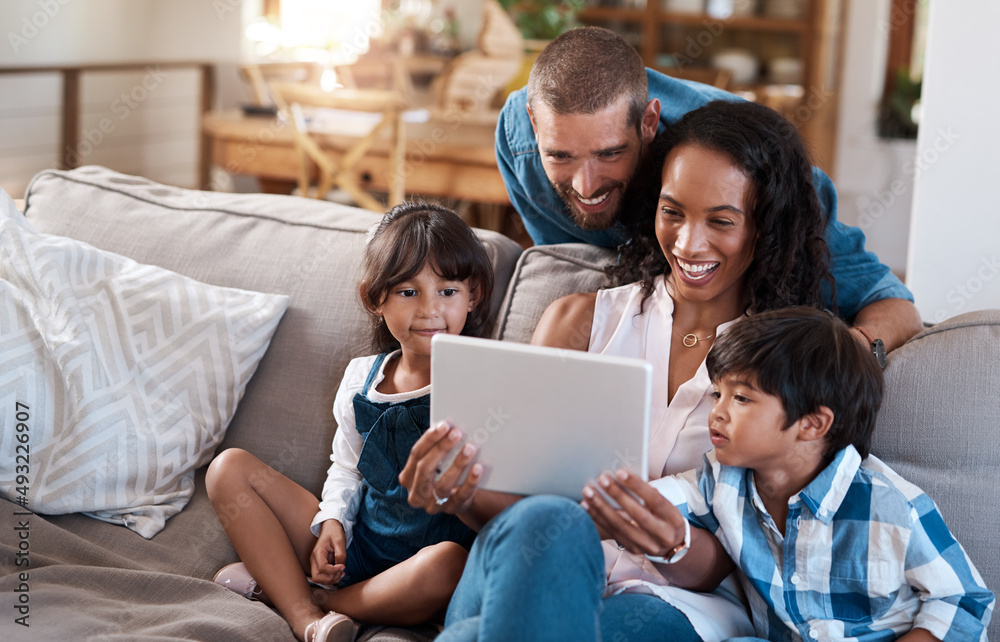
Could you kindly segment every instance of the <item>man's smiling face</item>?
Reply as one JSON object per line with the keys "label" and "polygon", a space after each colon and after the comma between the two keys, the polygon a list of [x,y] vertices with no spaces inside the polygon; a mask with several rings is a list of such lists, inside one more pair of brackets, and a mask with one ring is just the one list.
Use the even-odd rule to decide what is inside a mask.
{"label": "man's smiling face", "polygon": [[600,230],[612,227],[619,218],[625,191],[635,175],[645,147],[654,137],[658,120],[658,102],[655,109],[648,105],[639,128],[628,124],[628,99],[624,97],[605,109],[594,113],[558,114],[542,103],[529,110],[546,176],[563,200],[575,223],[585,230]]}

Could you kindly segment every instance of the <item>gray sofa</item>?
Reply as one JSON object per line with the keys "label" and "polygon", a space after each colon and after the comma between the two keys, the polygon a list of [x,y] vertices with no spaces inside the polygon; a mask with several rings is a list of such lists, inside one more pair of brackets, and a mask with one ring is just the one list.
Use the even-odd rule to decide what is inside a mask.
{"label": "gray sofa", "polygon": [[[335,426],[329,408],[347,360],[363,353],[363,320],[356,294],[356,267],[366,231],[379,217],[363,210],[292,197],[206,193],[173,188],[92,166],[69,172],[47,171],[36,176],[26,196],[25,215],[39,231],[69,237],[210,283],[288,295],[292,300],[219,448],[244,447],[316,493],[322,488]],[[206,497],[201,469],[192,501],[149,541],[127,529],[76,514],[30,517],[30,630],[13,624],[21,570],[13,565],[19,544],[15,504],[0,500],[0,625],[4,639],[110,639],[293,640],[291,632],[277,613],[211,583],[215,570],[237,559]],[[933,497],[991,588],[1000,588],[1000,563],[996,544],[1000,512],[992,503],[1000,489],[1000,310],[963,314],[926,331],[889,356],[887,397],[879,423],[874,451]],[[594,290],[605,282],[600,267],[613,257],[608,251],[577,245],[538,247],[526,251],[505,237],[486,231],[481,234],[493,258],[497,273],[495,337],[525,342],[548,302],[568,292]],[[363,627],[362,639],[427,639],[438,630],[432,625],[411,630]]]}

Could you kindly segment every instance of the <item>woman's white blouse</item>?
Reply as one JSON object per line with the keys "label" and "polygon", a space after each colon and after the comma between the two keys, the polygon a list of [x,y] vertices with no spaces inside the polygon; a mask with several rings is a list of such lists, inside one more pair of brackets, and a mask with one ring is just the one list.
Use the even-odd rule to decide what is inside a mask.
{"label": "woman's white blouse", "polygon": [[[638,283],[597,292],[589,352],[646,359],[653,366],[650,432],[649,471],[651,479],[700,467],[703,454],[712,448],[708,428],[709,413],[712,406],[712,388],[706,365],[702,362],[693,378],[681,384],[668,405],[668,377],[674,303],[667,291],[664,278],[658,277],[641,313],[642,292]],[[705,642],[731,637],[753,635],[753,629],[743,604],[742,593],[734,577],[730,576],[714,593],[698,593],[673,587],[644,556],[631,554],[621,548],[612,540],[603,541],[608,585],[605,594],[611,595],[627,591],[657,595],[683,612]],[[716,337],[734,322],[730,321],[717,327]]]}

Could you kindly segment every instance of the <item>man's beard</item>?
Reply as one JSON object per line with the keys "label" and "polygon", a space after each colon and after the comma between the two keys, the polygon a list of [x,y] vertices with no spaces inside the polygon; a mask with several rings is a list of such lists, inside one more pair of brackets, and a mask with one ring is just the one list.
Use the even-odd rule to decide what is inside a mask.
{"label": "man's beard", "polygon": [[621,190],[617,205],[613,208],[594,214],[589,214],[578,209],[575,199],[581,196],[567,183],[552,184],[563,201],[564,206],[570,217],[581,229],[590,231],[597,230],[604,230],[610,228],[618,221],[624,199],[624,195],[628,185],[618,181],[612,181],[602,186],[602,188],[587,198],[590,199],[599,197],[617,188]]}

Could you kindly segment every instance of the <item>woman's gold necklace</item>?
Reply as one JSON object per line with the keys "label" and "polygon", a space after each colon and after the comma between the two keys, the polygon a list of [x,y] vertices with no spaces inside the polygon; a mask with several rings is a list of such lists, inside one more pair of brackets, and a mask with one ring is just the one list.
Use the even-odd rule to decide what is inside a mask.
{"label": "woman's gold necklace", "polygon": [[695,347],[700,341],[704,341],[713,338],[714,334],[704,337],[699,338],[694,333],[689,333],[685,335],[681,335],[676,329],[673,329],[674,334],[678,337],[682,339],[682,343],[685,347],[690,348]]}

